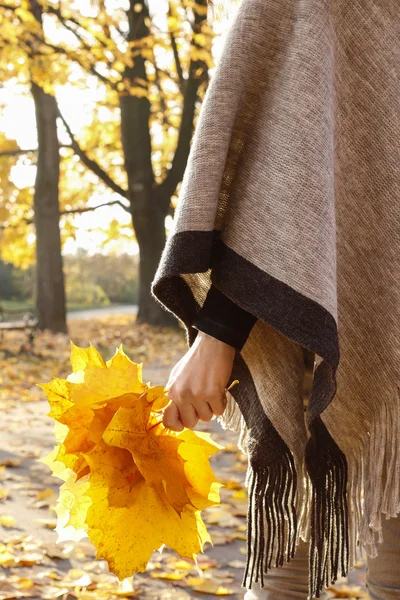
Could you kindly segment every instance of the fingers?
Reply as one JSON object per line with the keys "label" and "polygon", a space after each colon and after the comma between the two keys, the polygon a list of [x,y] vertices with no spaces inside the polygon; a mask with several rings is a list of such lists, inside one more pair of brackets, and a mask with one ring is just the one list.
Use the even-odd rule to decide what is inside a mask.
{"label": "fingers", "polygon": [[225,391],[224,395],[219,398],[215,398],[215,397],[208,400],[208,402],[210,406],[212,411],[216,416],[221,416],[224,412],[227,404],[227,400],[226,393]]}
{"label": "fingers", "polygon": [[164,411],[163,416],[163,423],[165,427],[177,431],[182,431],[184,427],[192,429],[195,427],[199,420],[206,422],[210,421],[214,415],[218,416],[222,415],[225,409],[227,400],[225,395],[218,399],[208,397],[206,402],[204,399],[197,399],[193,401],[184,400],[179,397],[174,396],[174,400],[170,396],[171,402]]}
{"label": "fingers", "polygon": [[179,402],[177,404],[181,420],[184,426],[191,429],[195,427],[199,419],[199,417],[194,406],[187,402]]}
{"label": "fingers", "polygon": [[213,411],[209,403],[201,401],[194,404],[194,407],[198,416],[198,418],[202,421],[207,422],[211,420],[213,416]]}
{"label": "fingers", "polygon": [[180,419],[179,411],[177,406],[173,400],[167,407],[164,411],[163,418],[163,423],[165,427],[171,429],[175,431],[182,431],[184,427],[183,423]]}
{"label": "fingers", "polygon": [[163,422],[164,426],[177,431],[182,431],[184,427],[193,429],[199,420],[199,416],[194,406],[187,402],[183,402],[179,399],[171,399],[172,401],[164,411]]}
{"label": "fingers", "polygon": [[199,383],[193,384],[193,378],[188,381],[176,381],[181,378],[179,373],[175,376],[171,373],[169,380],[165,388],[167,395],[171,402],[164,410],[163,419],[164,426],[175,431],[182,431],[184,427],[192,429],[196,426],[199,420],[206,422],[210,421],[214,415],[218,417],[224,413],[227,403],[226,389],[222,392],[217,390],[217,385],[212,391],[208,385],[206,390],[199,388]]}

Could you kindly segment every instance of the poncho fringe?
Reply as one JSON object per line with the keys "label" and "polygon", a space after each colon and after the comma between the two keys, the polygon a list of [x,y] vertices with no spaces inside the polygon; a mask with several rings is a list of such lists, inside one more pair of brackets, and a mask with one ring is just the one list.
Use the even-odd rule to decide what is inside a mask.
{"label": "poncho fringe", "polygon": [[[246,567],[242,585],[249,589],[254,581],[263,583],[269,568],[283,565],[294,557],[299,539],[310,540],[310,598],[316,597],[358,562],[362,547],[373,557],[381,540],[381,516],[394,517],[400,513],[399,283],[400,159],[399,56],[393,53],[400,25],[397,1],[388,0],[377,14],[373,0],[364,0],[361,19],[358,2],[303,0],[274,3],[263,0],[242,0],[202,107],[181,191],[172,233],[168,240],[152,285],[152,295],[185,325],[189,347],[198,333],[192,325],[212,283],[258,319],[241,352],[237,352],[231,377],[241,382],[228,393],[228,406],[219,423],[239,433],[239,446],[248,456],[247,486],[249,499]],[[302,389],[304,374],[303,348],[315,353],[313,384],[305,419]]]}

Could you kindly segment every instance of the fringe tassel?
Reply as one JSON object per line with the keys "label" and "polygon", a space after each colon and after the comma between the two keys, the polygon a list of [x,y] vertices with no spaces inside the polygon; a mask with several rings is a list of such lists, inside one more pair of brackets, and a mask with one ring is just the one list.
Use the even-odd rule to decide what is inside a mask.
{"label": "fringe tassel", "polygon": [[227,394],[227,404],[224,412],[221,416],[217,417],[217,421],[224,430],[231,430],[238,433],[239,436],[237,444],[239,449],[243,454],[248,455],[248,446],[247,442],[248,438],[248,429],[245,420],[235,399],[228,391]]}
{"label": "fringe tassel", "polygon": [[295,460],[295,468],[298,475],[297,495],[296,504],[296,512],[298,516],[298,539],[296,543],[297,544],[301,538],[304,542],[308,542],[310,539],[310,518],[312,499],[312,488],[311,481],[308,475],[304,454],[300,460]]}
{"label": "fringe tassel", "polygon": [[262,588],[264,584],[264,576],[271,567],[278,567],[289,561],[294,557],[298,535],[298,527],[296,509],[296,501],[297,479],[294,461],[291,453],[286,453],[282,458],[281,462],[268,467],[256,465],[250,462],[246,479],[249,500],[247,520],[248,527],[247,534],[247,559],[242,582],[242,586],[251,589],[251,584],[259,581]]}
{"label": "fringe tassel", "polygon": [[314,420],[310,429],[312,436],[307,445],[306,452],[306,458],[308,470],[313,486],[312,497],[311,524],[310,567],[310,583],[309,598],[319,598],[323,589],[336,581],[339,575],[343,576],[347,574],[349,566],[349,521],[347,497],[348,469],[346,458],[329,433],[319,416]]}
{"label": "fringe tassel", "polygon": [[[284,511],[287,527],[283,527],[285,538],[281,545],[287,548],[290,539],[293,550],[297,545],[301,536],[305,542],[310,538],[310,531],[311,483],[303,456],[296,460],[291,455],[285,457],[285,465],[276,468],[282,470],[284,481],[287,471],[289,479],[293,478],[293,490],[291,483],[287,482],[285,502],[289,508]],[[277,497],[272,491],[276,485],[276,475],[271,475],[271,470],[255,469],[249,465],[246,475],[245,484],[249,491],[249,506],[248,519],[249,527],[256,527],[255,520],[253,525],[251,519],[254,512],[258,514],[257,530],[260,529],[259,540],[260,547],[257,552],[260,559],[257,568],[262,578],[262,557],[266,552],[268,547],[270,556],[277,552],[276,544],[271,548],[273,533],[274,521],[273,516],[276,511],[272,506],[269,510],[270,527],[264,523],[262,506],[269,507],[270,497]],[[227,405],[223,415],[217,418],[222,428],[235,431],[239,434],[238,446],[244,454],[248,454],[248,429],[239,407],[233,396],[228,391],[227,396]],[[290,551],[286,556],[286,563],[294,555]],[[296,489],[294,505],[292,503],[291,494]],[[248,531],[248,552],[251,539],[251,535]],[[251,559],[249,557],[247,563],[249,572]],[[258,481],[257,493],[254,487],[256,484],[254,480]],[[268,496],[266,488],[270,490]],[[263,574],[267,574],[265,568]]]}
{"label": "fringe tassel", "polygon": [[359,541],[360,529],[360,525],[362,517],[362,491],[363,468],[361,456],[354,452],[351,456],[347,453],[349,475],[348,488],[349,516],[349,569],[353,569],[357,562],[362,559],[362,549]]}
{"label": "fringe tassel", "polygon": [[[382,540],[381,517],[394,518],[400,514],[400,390],[396,389],[392,397],[377,403],[368,437],[345,456],[330,435],[321,419],[316,419],[310,429],[312,436],[308,443],[306,460],[286,454],[283,462],[268,468],[249,464],[245,482],[249,493],[247,546],[247,563],[242,585],[251,590],[251,583],[260,581],[263,587],[264,577],[270,567],[280,566],[292,558],[300,537],[305,541],[310,540],[310,598],[319,598],[323,589],[335,582],[340,575],[344,576],[361,559],[363,547],[372,558],[379,551],[378,545]],[[228,393],[228,403],[223,416],[218,418],[222,427],[239,433],[240,439],[239,448],[248,455],[248,429],[236,400]]]}
{"label": "fringe tassel", "polygon": [[351,535],[350,544],[350,564],[351,568],[360,559],[362,546],[366,550],[367,554],[372,557],[376,556],[379,550],[378,544],[382,542],[382,518],[383,514],[387,519],[397,517],[400,512],[400,390],[397,388],[390,400],[381,399],[380,403],[376,405],[371,428],[366,442],[358,446],[348,459],[349,467],[349,492],[351,521],[350,528]]}

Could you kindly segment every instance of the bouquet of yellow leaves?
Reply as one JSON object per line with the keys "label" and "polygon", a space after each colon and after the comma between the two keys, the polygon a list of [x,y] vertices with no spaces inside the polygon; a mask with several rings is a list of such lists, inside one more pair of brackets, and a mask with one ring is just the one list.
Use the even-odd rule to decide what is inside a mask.
{"label": "bouquet of yellow leaves", "polygon": [[53,475],[63,480],[56,509],[58,518],[58,541],[70,539],[75,540],[87,535],[97,550],[97,557],[107,560],[110,570],[121,580],[138,572],[144,572],[153,550],[168,546],[182,557],[195,559],[207,540],[212,543],[201,516],[201,509],[220,503],[219,490],[222,484],[217,481],[209,463],[209,457],[222,447],[211,440],[210,435],[186,429],[179,433],[165,428],[162,422],[162,410],[169,402],[165,388],[142,382],[142,365],[131,361],[120,346],[110,361],[104,361],[100,353],[90,344],[89,348],[80,348],[71,343],[71,362],[73,371],[66,380],[57,378],[40,386],[46,392],[50,407],[49,416],[55,419],[56,446],[49,456],[40,460],[51,468]]}

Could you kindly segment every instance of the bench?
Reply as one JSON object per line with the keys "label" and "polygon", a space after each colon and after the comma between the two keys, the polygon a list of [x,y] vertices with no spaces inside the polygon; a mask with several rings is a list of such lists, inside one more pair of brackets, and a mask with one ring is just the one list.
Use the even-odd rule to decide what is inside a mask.
{"label": "bench", "polygon": [[5,308],[0,305],[0,343],[2,343],[4,338],[4,333],[7,331],[25,331],[28,337],[31,349],[33,348],[33,342],[36,334],[38,323],[38,317],[35,310],[29,309],[11,309]]}

